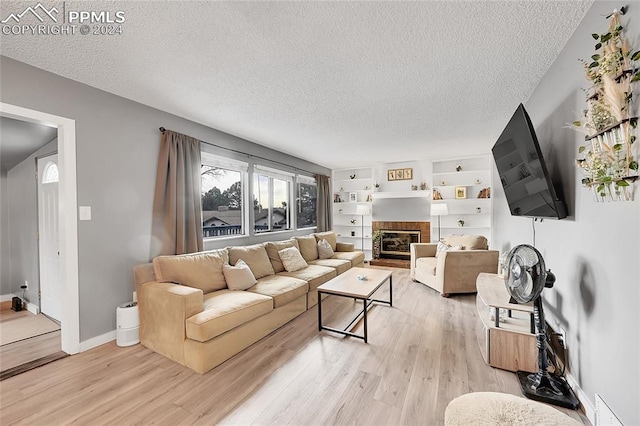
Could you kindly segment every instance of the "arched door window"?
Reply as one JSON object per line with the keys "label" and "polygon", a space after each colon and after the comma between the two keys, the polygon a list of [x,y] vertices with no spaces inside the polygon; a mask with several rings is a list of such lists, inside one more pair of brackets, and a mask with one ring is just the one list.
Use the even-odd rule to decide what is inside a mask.
{"label": "arched door window", "polygon": [[42,179],[42,184],[53,183],[57,183],[59,180],[59,173],[58,168],[56,163],[52,162],[48,162],[45,167]]}

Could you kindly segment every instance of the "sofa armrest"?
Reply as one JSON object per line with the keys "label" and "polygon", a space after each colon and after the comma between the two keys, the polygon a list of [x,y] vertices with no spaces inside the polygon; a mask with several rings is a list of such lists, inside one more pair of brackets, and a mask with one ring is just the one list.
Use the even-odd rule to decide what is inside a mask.
{"label": "sofa armrest", "polygon": [[496,250],[454,250],[442,252],[438,257],[436,269],[436,279],[443,293],[456,293],[475,292],[477,276],[482,272],[491,273],[497,273],[499,252]]}
{"label": "sofa armrest", "polygon": [[437,249],[437,243],[410,243],[410,278],[415,280],[415,275],[416,259],[423,257],[435,257]]}
{"label": "sofa armrest", "polygon": [[336,245],[336,251],[339,252],[352,252],[356,249],[353,243],[349,243],[337,242]]}
{"label": "sofa armrest", "polygon": [[186,337],[186,319],[198,313],[203,311],[203,293],[200,289],[169,283],[160,283],[156,281],[151,281],[137,286],[138,291],[137,295],[140,321],[140,341],[145,346],[184,365],[184,341]]}

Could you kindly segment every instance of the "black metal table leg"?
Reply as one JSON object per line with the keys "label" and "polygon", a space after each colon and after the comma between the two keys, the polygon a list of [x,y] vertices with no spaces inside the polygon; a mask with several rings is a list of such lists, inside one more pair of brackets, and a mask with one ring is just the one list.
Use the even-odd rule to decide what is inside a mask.
{"label": "black metal table leg", "polygon": [[367,332],[367,312],[368,308],[367,304],[367,300],[365,299],[363,302],[364,322],[364,342],[366,343],[368,342],[367,337],[368,337]]}
{"label": "black metal table leg", "polygon": [[392,286],[393,288],[392,281],[392,275],[390,275],[389,278],[389,291],[390,293],[389,306],[393,306],[392,301],[392,292],[393,294]]}
{"label": "black metal table leg", "polygon": [[322,293],[318,292],[318,330],[321,331],[322,329],[322,310],[321,306],[322,300],[321,294]]}

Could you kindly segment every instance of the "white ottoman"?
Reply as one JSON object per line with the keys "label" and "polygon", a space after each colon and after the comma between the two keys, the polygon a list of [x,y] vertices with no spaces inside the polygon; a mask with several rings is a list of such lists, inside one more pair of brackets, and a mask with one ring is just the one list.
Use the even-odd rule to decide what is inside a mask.
{"label": "white ottoman", "polygon": [[509,394],[489,392],[478,392],[463,395],[452,400],[446,408],[444,421],[447,426],[462,425],[555,425],[562,425],[573,426],[582,424],[549,405]]}

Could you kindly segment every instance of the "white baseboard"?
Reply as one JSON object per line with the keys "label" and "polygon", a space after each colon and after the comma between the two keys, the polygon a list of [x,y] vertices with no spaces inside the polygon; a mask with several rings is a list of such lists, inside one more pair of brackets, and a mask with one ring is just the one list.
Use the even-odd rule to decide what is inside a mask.
{"label": "white baseboard", "polygon": [[89,339],[84,341],[80,342],[80,352],[83,352],[92,349],[96,347],[110,342],[116,340],[116,329],[111,331],[103,334]]}
{"label": "white baseboard", "polygon": [[588,419],[592,425],[596,425],[596,414],[595,407],[586,394],[581,388],[574,377],[571,373],[567,372],[566,377],[568,383],[574,392],[576,396],[584,408],[585,414]]}
{"label": "white baseboard", "polygon": [[13,294],[6,294],[4,295],[0,295],[0,302],[2,302],[11,301],[14,296]]}
{"label": "white baseboard", "polygon": [[38,315],[39,313],[39,307],[33,303],[27,302],[26,306],[27,310],[35,315]]}

